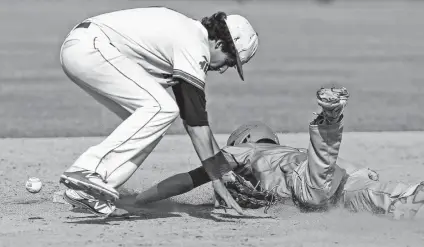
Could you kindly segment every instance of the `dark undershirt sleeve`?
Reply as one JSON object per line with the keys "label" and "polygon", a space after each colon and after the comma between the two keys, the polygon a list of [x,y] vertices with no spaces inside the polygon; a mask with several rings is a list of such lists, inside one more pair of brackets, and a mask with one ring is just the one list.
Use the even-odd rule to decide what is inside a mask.
{"label": "dark undershirt sleeve", "polygon": [[193,184],[193,188],[195,188],[207,183],[211,181],[203,166],[202,166],[188,172],[192,180]]}
{"label": "dark undershirt sleeve", "polygon": [[180,82],[172,87],[175,97],[178,106],[180,111],[180,117],[190,126],[209,126],[208,115],[206,109],[206,100],[204,91],[193,85],[182,80]]}

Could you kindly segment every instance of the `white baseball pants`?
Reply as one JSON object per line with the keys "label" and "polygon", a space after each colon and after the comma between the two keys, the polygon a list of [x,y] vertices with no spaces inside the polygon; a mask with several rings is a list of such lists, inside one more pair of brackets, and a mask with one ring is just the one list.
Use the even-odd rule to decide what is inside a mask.
{"label": "white baseball pants", "polygon": [[175,101],[163,87],[147,72],[139,65],[118,51],[96,25],[92,24],[87,28],[79,28],[72,30],[62,45],[60,56],[62,67],[67,76],[76,84],[98,101],[124,120],[106,139],[99,144],[91,147],[78,158],[68,171],[84,168],[85,169],[97,172],[112,186],[116,188],[128,180],[145,159],[152,151],[179,114],[179,109]]}

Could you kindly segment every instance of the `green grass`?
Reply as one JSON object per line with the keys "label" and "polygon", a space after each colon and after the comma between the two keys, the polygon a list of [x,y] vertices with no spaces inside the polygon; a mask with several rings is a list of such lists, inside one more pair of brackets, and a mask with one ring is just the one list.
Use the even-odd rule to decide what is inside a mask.
{"label": "green grass", "polygon": [[[245,68],[246,83],[239,81],[235,71],[229,71],[223,76],[210,73],[207,85],[208,109],[213,130],[218,133],[227,133],[247,120],[263,120],[280,132],[307,132],[307,123],[312,117],[311,113],[317,110],[314,96],[315,90],[321,86],[334,84],[347,86],[352,95],[346,114],[346,131],[389,131],[424,130],[424,69],[424,34],[421,30],[424,19],[424,4],[415,1],[398,3],[379,1],[371,3],[364,1],[355,3],[337,2],[331,5],[324,5],[302,2],[253,1],[240,4],[233,1],[79,1],[0,1],[0,3],[0,112],[0,137],[38,137],[106,135],[119,124],[119,119],[98,104],[68,80],[60,68],[58,54],[61,43],[68,31],[78,22],[88,17],[112,10],[153,5],[166,5],[198,18],[220,10],[247,16],[260,34],[260,47],[257,55]],[[183,131],[179,121],[171,127],[170,133],[178,133]]]}

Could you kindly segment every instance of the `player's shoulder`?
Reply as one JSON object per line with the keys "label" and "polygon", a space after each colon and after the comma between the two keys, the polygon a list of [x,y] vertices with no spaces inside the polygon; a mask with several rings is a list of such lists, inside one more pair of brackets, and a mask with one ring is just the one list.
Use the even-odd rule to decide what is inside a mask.
{"label": "player's shoulder", "polygon": [[207,48],[209,43],[208,38],[208,32],[205,27],[201,23],[201,22],[197,20],[187,16],[184,14],[177,12],[175,12],[176,17],[171,25],[174,30],[173,34],[175,34],[174,38],[180,45],[185,46],[194,46],[203,47]]}
{"label": "player's shoulder", "polygon": [[210,54],[208,38],[206,30],[202,30],[203,26],[200,22],[193,22],[191,27],[185,27],[185,30],[179,33],[178,37],[176,37],[173,43],[174,55],[177,54],[184,57],[189,59],[193,63],[199,64],[202,71],[206,74],[209,62],[210,62]]}
{"label": "player's shoulder", "polygon": [[191,52],[204,53],[209,57],[209,51],[208,32],[201,23],[201,22],[180,11],[168,7],[160,6],[149,6],[151,7],[137,8],[131,10],[139,13],[136,14],[144,16],[147,19],[156,22],[160,22],[161,26],[166,27],[165,29],[169,34],[168,36],[172,37],[171,41],[175,49],[182,49]]}
{"label": "player's shoulder", "polygon": [[178,34],[175,38],[176,44],[182,48],[190,48],[196,50],[203,51],[209,53],[209,46],[208,35],[207,31],[200,22],[194,20],[190,20],[184,25],[180,25],[176,28],[179,28]]}
{"label": "player's shoulder", "polygon": [[186,38],[188,41],[191,37],[194,38],[199,38],[197,36],[202,36],[202,38],[207,38],[208,35],[206,30],[200,22],[200,21],[192,17],[187,14],[180,11],[168,7],[158,6],[151,6],[153,7],[142,8],[146,11],[148,11],[158,18],[161,19],[174,29],[174,31],[181,32],[181,34],[189,34],[189,36],[182,36],[184,35],[175,36],[175,38]]}

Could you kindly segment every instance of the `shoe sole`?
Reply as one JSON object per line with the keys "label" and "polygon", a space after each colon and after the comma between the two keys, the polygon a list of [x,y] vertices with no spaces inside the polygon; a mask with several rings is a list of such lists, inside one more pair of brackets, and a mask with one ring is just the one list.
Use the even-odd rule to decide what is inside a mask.
{"label": "shoe sole", "polygon": [[61,175],[60,180],[59,182],[63,184],[67,187],[74,190],[80,190],[98,199],[109,201],[115,201],[119,199],[119,195],[116,194],[112,192],[94,184],[81,181],[65,175]]}
{"label": "shoe sole", "polygon": [[75,200],[66,195],[66,193],[63,194],[63,199],[73,206],[77,206],[81,208],[81,207],[88,210],[89,211],[94,214],[98,216],[103,217],[105,218],[109,216],[109,214],[104,214],[97,211],[93,209],[89,206],[88,206],[84,203],[81,202],[77,200]]}
{"label": "shoe sole", "polygon": [[413,194],[407,197],[401,198],[398,199],[393,202],[392,203],[390,207],[394,206],[395,204],[399,202],[403,205],[408,204],[408,200],[412,200],[411,204],[421,204],[421,206],[419,206],[417,210],[408,208],[405,210],[401,210],[401,213],[397,214],[393,214],[393,218],[397,220],[404,219],[412,219],[418,212],[421,207],[424,206],[424,201],[414,201],[419,192],[424,193],[424,182],[419,185],[418,186]]}

